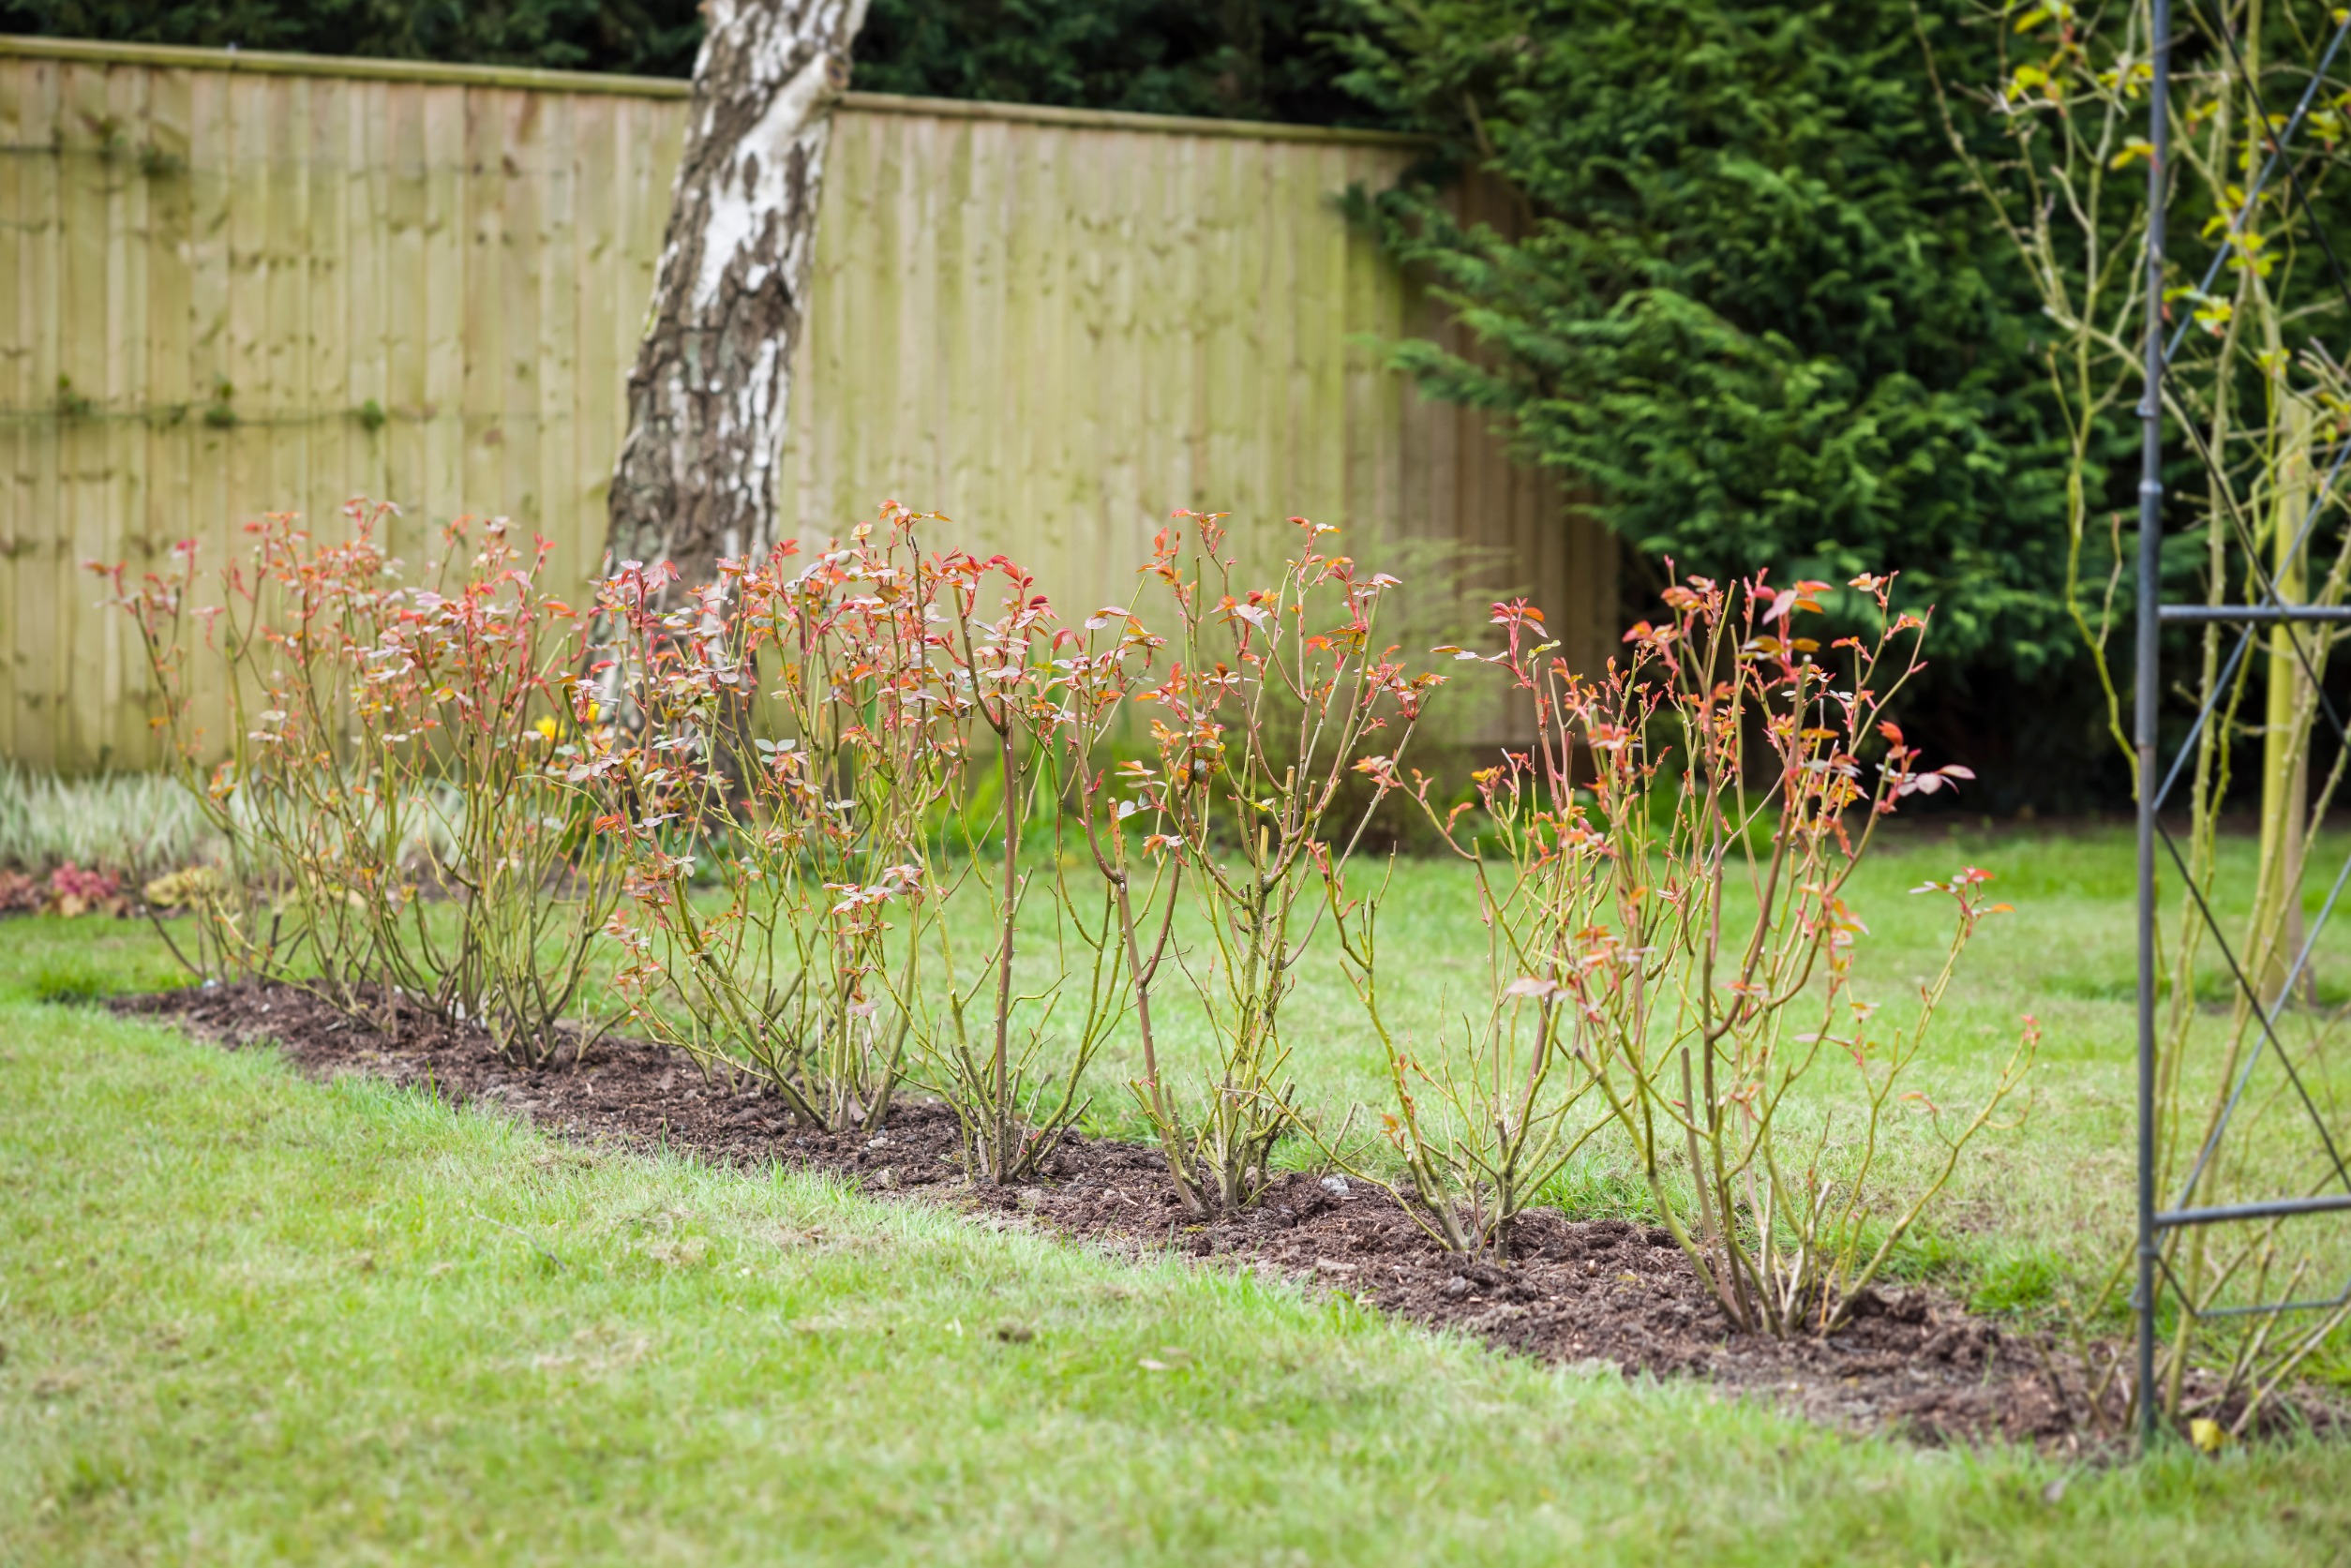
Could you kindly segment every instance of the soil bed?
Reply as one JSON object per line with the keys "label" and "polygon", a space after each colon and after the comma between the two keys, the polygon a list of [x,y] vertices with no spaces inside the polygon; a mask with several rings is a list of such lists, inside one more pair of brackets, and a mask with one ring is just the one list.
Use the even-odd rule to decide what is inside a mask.
{"label": "soil bed", "polygon": [[[1040,1186],[1013,1190],[964,1183],[953,1114],[936,1102],[900,1101],[880,1134],[816,1132],[792,1123],[780,1100],[761,1089],[710,1083],[693,1063],[652,1042],[617,1037],[541,1069],[520,1068],[498,1054],[479,1027],[445,1024],[403,1003],[392,1035],[349,1018],[297,988],[244,983],[115,1000],[117,1012],[175,1021],[197,1036],[235,1047],[270,1041],[315,1076],[363,1070],[397,1083],[425,1085],[452,1101],[495,1104],[568,1136],[665,1147],[746,1168],[776,1161],[842,1173],[870,1188],[926,1196],[983,1213],[1026,1217],[1070,1235],[1131,1252],[1161,1247],[1337,1289],[1390,1312],[1557,1363],[1608,1362],[1628,1374],[1693,1375],[1847,1429],[1894,1431],[1925,1442],[2013,1441],[2064,1454],[2105,1448],[2120,1424],[2116,1410],[2094,1421],[2078,1361],[1925,1288],[1873,1290],[1847,1329],[1826,1341],[1733,1334],[1666,1231],[1612,1218],[1576,1220],[1544,1211],[1520,1220],[1506,1269],[1445,1253],[1381,1189],[1340,1177],[1284,1174],[1256,1209],[1203,1223],[1187,1221],[1156,1147],[1073,1137],[1053,1157]],[[2314,1405],[2278,1417],[2334,1428],[2332,1410]]]}

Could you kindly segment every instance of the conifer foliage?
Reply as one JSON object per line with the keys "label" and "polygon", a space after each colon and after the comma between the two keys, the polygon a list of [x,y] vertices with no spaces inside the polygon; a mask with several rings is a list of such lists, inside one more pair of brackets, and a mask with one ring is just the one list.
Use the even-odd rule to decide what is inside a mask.
{"label": "conifer foliage", "polygon": [[1725,0],[1356,0],[1344,87],[1443,142],[1450,167],[1480,166],[1505,178],[1520,206],[1507,222],[1465,226],[1450,217],[1435,181],[1376,197],[1369,206],[1397,254],[1428,271],[1483,347],[1471,357],[1419,340],[1392,351],[1437,396],[1496,411],[1530,456],[1577,478],[1591,508],[1644,556],[1725,577],[1774,560],[1836,582],[1882,560],[1901,565],[1907,590],[1938,603],[1944,659],[1991,658],[2027,678],[2073,656],[2052,586],[2061,574],[2063,464],[2039,403],[2047,378],[2023,279],[2001,253],[1939,124],[1921,31],[1941,54],[1988,47],[1986,34],[1898,0],[1809,6]]}

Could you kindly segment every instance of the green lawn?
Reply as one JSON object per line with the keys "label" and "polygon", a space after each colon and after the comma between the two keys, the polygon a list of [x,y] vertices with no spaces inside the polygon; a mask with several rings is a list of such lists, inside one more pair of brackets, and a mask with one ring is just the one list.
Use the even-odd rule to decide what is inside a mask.
{"label": "green lawn", "polygon": [[[2074,1471],[2017,1453],[1941,1453],[1835,1436],[1708,1393],[1533,1366],[1273,1284],[1172,1263],[1139,1266],[908,1203],[871,1202],[817,1179],[717,1174],[679,1160],[579,1153],[509,1123],[359,1082],[310,1084],[264,1053],[231,1054],[37,994],[158,983],[170,973],[151,940],[128,925],[20,919],[0,931],[0,1564],[129,1561],[1463,1561],[2351,1563],[2351,1450],[2299,1443]],[[1986,938],[1938,1075],[1960,1089],[2027,1007],[2049,1022],[2048,1067],[2032,1127],[1996,1144],[1938,1233],[1939,1266],[1980,1287],[2015,1258],[2084,1267],[2127,1206],[2128,854],[2110,835],[1906,844],[1864,893],[1886,989],[1931,938],[1928,905],[1900,889],[1970,859],[1996,867],[2019,914]],[[1335,996],[1313,993],[1309,1088],[1337,1095],[1376,1069]],[[1419,868],[1413,920],[1433,922],[1448,884]],[[1453,949],[1434,923],[1417,936],[1430,987]]]}

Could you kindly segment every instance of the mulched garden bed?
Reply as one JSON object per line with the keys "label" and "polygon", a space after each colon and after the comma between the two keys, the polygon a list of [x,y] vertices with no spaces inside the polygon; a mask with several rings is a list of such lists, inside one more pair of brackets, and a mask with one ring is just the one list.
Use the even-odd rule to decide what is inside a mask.
{"label": "mulched garden bed", "polygon": [[[772,1095],[710,1083],[692,1063],[647,1040],[607,1038],[578,1061],[525,1070],[498,1055],[480,1028],[446,1025],[406,1005],[389,1036],[293,988],[244,983],[115,1000],[117,1012],[176,1022],[197,1036],[232,1046],[272,1041],[302,1068],[322,1077],[357,1069],[459,1101],[494,1104],[566,1136],[666,1147],[747,1168],[774,1160],[842,1173],[870,1188],[920,1195],[1031,1222],[1131,1253],[1161,1247],[1337,1289],[1390,1312],[1557,1363],[1608,1362],[1628,1374],[1693,1375],[1848,1429],[1894,1431],[1926,1442],[2009,1440],[2064,1454],[2108,1447],[2119,1416],[2092,1420],[2078,1361],[1925,1288],[1874,1290],[1849,1327],[1828,1341],[1734,1335],[1666,1232],[1613,1218],[1577,1220],[1545,1211],[1520,1220],[1507,1269],[1443,1252],[1380,1189],[1335,1176],[1284,1175],[1255,1210],[1201,1224],[1186,1220],[1155,1147],[1074,1137],[1052,1157],[1044,1183],[1019,1190],[971,1187],[961,1179],[955,1118],[936,1102],[899,1102],[880,1134],[822,1134],[794,1126]],[[2329,1429],[2339,1424],[2329,1407],[2308,1406],[2299,1416]]]}

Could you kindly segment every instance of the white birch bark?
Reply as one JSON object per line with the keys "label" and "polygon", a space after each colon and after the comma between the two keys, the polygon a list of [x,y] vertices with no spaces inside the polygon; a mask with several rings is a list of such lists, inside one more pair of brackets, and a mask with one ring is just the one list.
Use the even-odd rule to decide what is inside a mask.
{"label": "white birch bark", "polygon": [[783,441],[793,355],[802,327],[831,107],[847,83],[850,49],[868,0],[707,0],[707,23],[650,318],[629,384],[630,424],[610,486],[608,545],[614,560],[673,561],[688,584],[710,580],[720,559],[761,554],[775,542],[774,469]]}

